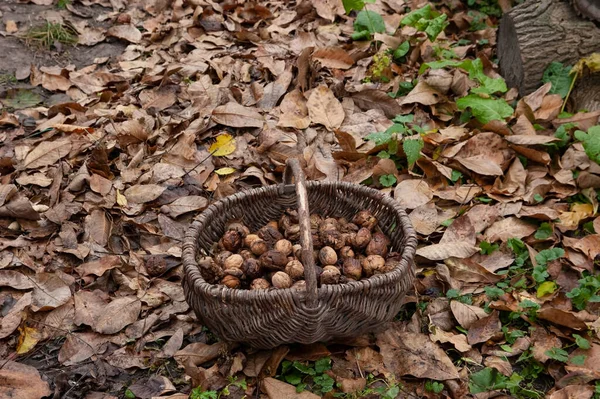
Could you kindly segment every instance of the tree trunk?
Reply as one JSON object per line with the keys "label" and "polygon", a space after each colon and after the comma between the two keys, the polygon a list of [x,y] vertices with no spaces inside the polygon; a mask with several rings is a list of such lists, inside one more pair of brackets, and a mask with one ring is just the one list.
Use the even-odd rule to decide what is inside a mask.
{"label": "tree trunk", "polygon": [[509,87],[517,87],[521,95],[529,94],[540,85],[544,71],[551,62],[556,61],[568,65],[573,65],[580,59],[592,53],[600,51],[600,28],[593,22],[579,17],[568,2],[557,0],[528,0],[511,10],[502,17],[498,31],[497,48],[500,70]]}
{"label": "tree trunk", "polygon": [[583,77],[579,78],[574,89],[569,98],[570,107],[569,108],[571,112],[575,112],[583,110],[586,110],[590,112],[600,110],[600,73],[596,73],[589,75],[584,75]]}

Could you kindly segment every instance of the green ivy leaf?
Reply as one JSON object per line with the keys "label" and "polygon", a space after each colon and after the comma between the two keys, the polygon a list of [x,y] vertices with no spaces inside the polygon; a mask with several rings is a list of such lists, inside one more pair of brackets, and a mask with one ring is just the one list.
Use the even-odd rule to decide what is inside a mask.
{"label": "green ivy leaf", "polygon": [[489,255],[495,251],[499,248],[499,244],[492,244],[486,241],[482,241],[479,246],[482,254]]}
{"label": "green ivy leaf", "polygon": [[366,3],[362,0],[342,0],[343,5],[346,13],[347,14],[354,10],[359,11],[363,9]]}
{"label": "green ivy leaf", "polygon": [[570,358],[570,363],[575,364],[573,365],[578,365],[580,366],[584,364],[587,357],[586,355],[577,355]]}
{"label": "green ivy leaf", "polygon": [[396,177],[392,174],[386,174],[388,175],[383,175],[379,177],[379,182],[385,187],[390,187],[394,185],[397,181]]}
{"label": "green ivy leaf", "polygon": [[587,133],[580,130],[575,131],[575,137],[582,142],[584,149],[586,153],[590,159],[600,165],[600,124],[589,128]]}
{"label": "green ivy leaf", "polygon": [[537,264],[541,266],[545,266],[548,262],[564,257],[565,251],[561,248],[552,248],[550,249],[546,249],[539,252],[535,257]]}
{"label": "green ivy leaf", "polygon": [[505,291],[497,287],[491,286],[485,286],[484,289],[486,296],[492,300],[495,300],[499,298],[506,293],[505,292]]}
{"label": "green ivy leaf", "polygon": [[564,66],[559,62],[552,62],[546,69],[543,74],[542,81],[546,83],[550,82],[552,86],[550,92],[552,94],[558,94],[564,99],[567,95],[569,91],[573,77],[570,75],[571,67],[569,66]]}
{"label": "green ivy leaf", "polygon": [[499,373],[497,369],[493,368],[486,367],[478,372],[471,374],[469,384],[469,389],[472,394],[480,393],[500,389],[504,389],[506,386],[507,377]]}
{"label": "green ivy leaf", "polygon": [[537,289],[537,298],[541,298],[547,295],[554,293],[557,289],[558,288],[556,283],[552,281],[544,281]]}
{"label": "green ivy leaf", "polygon": [[393,56],[394,59],[399,59],[406,55],[410,49],[410,42],[406,41],[404,42],[398,46],[398,48],[394,51]]}
{"label": "green ivy leaf", "polygon": [[545,240],[552,236],[553,234],[553,226],[549,223],[545,222],[540,225],[540,226],[534,235],[534,238],[538,240]]}
{"label": "green ivy leaf", "polygon": [[545,199],[538,193],[536,193],[533,197],[534,200],[538,203],[543,201]]}
{"label": "green ivy leaf", "polygon": [[541,283],[545,281],[548,276],[549,278],[549,273],[548,273],[545,265],[539,265],[533,268],[532,276],[537,283]]}
{"label": "green ivy leaf", "polygon": [[325,357],[321,359],[320,359],[315,362],[315,370],[318,374],[322,374],[326,371],[331,369],[331,358],[329,357]]}
{"label": "green ivy leaf", "polygon": [[591,348],[590,342],[579,334],[573,334],[573,336],[576,340],[576,343],[579,348],[586,350]]}
{"label": "green ivy leaf", "polygon": [[550,358],[561,362],[567,362],[569,358],[567,352],[561,348],[557,348],[555,347],[545,351],[544,354]]}
{"label": "green ivy leaf", "polygon": [[427,35],[430,41],[434,42],[437,37],[448,25],[447,18],[447,14],[443,14],[433,19],[428,21],[427,25],[424,31]]}
{"label": "green ivy leaf", "polygon": [[461,177],[462,179],[463,174],[459,171],[455,170],[452,170],[451,175],[451,181],[453,182],[457,182]]}
{"label": "green ivy leaf", "polygon": [[381,33],[385,32],[385,24],[382,17],[377,12],[367,10],[363,10],[358,13],[354,25],[355,32],[367,31],[371,34],[377,33]]}
{"label": "green ivy leaf", "polygon": [[427,5],[419,9],[412,11],[404,16],[400,24],[402,26],[414,26],[419,20],[424,19],[430,19],[436,16],[433,11],[430,4]]}
{"label": "green ivy leaf", "polygon": [[463,111],[469,107],[472,111],[473,115],[477,118],[478,121],[484,124],[494,120],[502,120],[511,116],[514,112],[513,108],[501,99],[483,98],[474,94],[470,94],[457,100],[456,103],[459,110]]}
{"label": "green ivy leaf", "polygon": [[412,168],[414,164],[420,157],[420,152],[424,145],[424,141],[421,138],[417,139],[408,139],[403,141],[403,149],[407,157],[409,168]]}

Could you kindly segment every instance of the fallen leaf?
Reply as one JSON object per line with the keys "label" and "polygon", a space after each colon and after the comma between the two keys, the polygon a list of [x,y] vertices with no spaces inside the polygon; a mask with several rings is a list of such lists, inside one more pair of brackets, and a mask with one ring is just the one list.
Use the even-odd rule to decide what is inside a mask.
{"label": "fallen leaf", "polygon": [[87,262],[76,267],[75,270],[81,277],[84,277],[90,275],[102,276],[105,272],[121,265],[121,257],[114,255],[108,255],[94,261]]}
{"label": "fallen leaf", "polygon": [[337,47],[328,47],[324,48],[317,49],[313,52],[312,57],[315,60],[319,61],[322,66],[328,68],[343,69],[347,69],[351,67],[354,63],[353,59],[346,51],[341,48]]}
{"label": "fallen leaf", "polygon": [[31,308],[34,312],[52,310],[66,303],[71,297],[71,291],[68,284],[65,280],[72,277],[64,275],[59,276],[57,273],[47,273],[43,272],[37,274],[36,279],[37,279],[35,287],[32,294],[32,303]]}
{"label": "fallen leaf", "polygon": [[295,386],[276,379],[271,377],[266,377],[262,382],[261,387],[267,395],[269,399],[318,399],[319,396],[307,391],[303,391],[298,393]]}
{"label": "fallen leaf", "polygon": [[594,387],[589,385],[571,385],[556,391],[549,395],[548,399],[590,399],[594,394]]}
{"label": "fallen leaf", "polygon": [[586,324],[578,318],[571,312],[563,310],[556,308],[546,308],[538,311],[537,316],[541,319],[549,321],[555,324],[577,330],[586,330],[587,328]]}
{"label": "fallen leaf", "polygon": [[482,318],[489,316],[481,307],[465,304],[459,301],[454,300],[450,302],[450,306],[452,313],[458,322],[463,328],[468,329],[477,321]]}
{"label": "fallen leaf", "polygon": [[212,113],[212,119],[217,123],[227,126],[242,128],[247,128],[252,127],[259,128],[263,127],[264,121],[264,117],[254,109],[249,107],[245,107],[235,102],[232,101],[226,104],[215,108]]}
{"label": "fallen leaf", "polygon": [[7,360],[3,362],[3,366],[0,370],[0,380],[4,382],[0,386],[0,397],[26,399],[37,399],[45,397],[52,393],[47,382],[42,380],[39,373],[34,367],[20,363]]}
{"label": "fallen leaf", "polygon": [[491,225],[484,233],[486,241],[493,243],[499,240],[505,242],[511,238],[523,238],[532,234],[537,230],[536,226],[515,217],[509,217],[500,220]]}
{"label": "fallen leaf", "polygon": [[56,163],[60,159],[68,155],[71,150],[71,141],[65,138],[54,141],[43,141],[27,155],[24,161],[24,167],[27,169],[36,169]]}
{"label": "fallen leaf", "polygon": [[418,378],[428,378],[433,380],[442,381],[460,378],[458,372],[451,360],[442,349],[435,344],[425,334],[396,331],[392,329],[389,329],[384,332],[377,335],[377,343],[383,356],[384,365],[399,378],[405,375],[411,375]]}
{"label": "fallen leaf", "polygon": [[497,333],[501,331],[502,325],[500,321],[498,311],[493,311],[489,316],[481,318],[473,322],[469,328],[467,336],[467,340],[470,345],[472,345],[486,341],[493,337]]}
{"label": "fallen leaf", "polygon": [[396,187],[394,191],[394,198],[399,202],[401,207],[407,209],[413,209],[425,204],[433,198],[433,194],[427,182],[423,180],[410,179],[401,181]]}
{"label": "fallen leaf", "polygon": [[158,198],[166,189],[166,187],[154,184],[139,184],[131,187],[125,190],[124,194],[128,202],[136,203],[138,204],[150,202]]}
{"label": "fallen leaf", "polygon": [[131,25],[114,25],[108,29],[106,33],[107,36],[111,36],[136,44],[140,42],[142,38],[142,34],[135,26]]}
{"label": "fallen leaf", "polygon": [[92,327],[94,331],[103,334],[115,334],[136,321],[141,309],[141,301],[136,297],[130,296],[128,297],[120,297],[112,300],[109,304],[104,307],[103,311],[94,322]]}
{"label": "fallen leaf", "polygon": [[403,108],[396,100],[392,98],[386,93],[384,91],[371,89],[366,89],[352,95],[351,97],[356,105],[364,111],[379,109],[390,119],[403,113]]}
{"label": "fallen leaf", "polygon": [[345,117],[345,113],[341,103],[336,99],[332,91],[326,86],[322,85],[314,88],[309,97],[307,103],[308,114],[313,124],[321,124],[329,130],[333,130],[340,127]]}

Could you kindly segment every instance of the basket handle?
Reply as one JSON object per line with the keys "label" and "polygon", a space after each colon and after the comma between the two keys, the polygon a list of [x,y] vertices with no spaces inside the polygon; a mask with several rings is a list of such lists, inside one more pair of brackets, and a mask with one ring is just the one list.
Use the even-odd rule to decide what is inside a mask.
{"label": "basket handle", "polygon": [[307,293],[307,299],[306,303],[309,308],[315,308],[318,302],[317,282],[315,266],[313,255],[313,245],[310,224],[310,215],[308,203],[308,197],[305,183],[305,177],[298,159],[293,158],[289,158],[286,163],[286,167],[284,173],[284,184],[288,185],[292,183],[292,177],[295,181],[295,187],[297,198],[298,215],[300,232],[300,245],[302,246],[301,255],[301,261],[304,267],[304,271]]}

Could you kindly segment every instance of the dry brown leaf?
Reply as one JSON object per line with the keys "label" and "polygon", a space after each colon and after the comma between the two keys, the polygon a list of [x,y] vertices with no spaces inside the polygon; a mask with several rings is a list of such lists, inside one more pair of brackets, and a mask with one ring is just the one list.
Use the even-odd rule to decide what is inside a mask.
{"label": "dry brown leaf", "polygon": [[105,272],[121,265],[121,258],[116,255],[107,255],[97,260],[88,262],[80,265],[75,268],[75,271],[82,277],[90,275],[102,276]]}
{"label": "dry brown leaf", "polygon": [[545,352],[554,348],[562,348],[562,343],[560,339],[553,334],[549,332],[543,327],[538,325],[532,330],[530,335],[532,344],[531,349],[533,357],[539,362],[544,363],[551,358]]}
{"label": "dry brown leaf", "polygon": [[454,159],[463,165],[463,166],[472,171],[479,174],[489,176],[499,176],[503,175],[503,172],[499,165],[496,164],[484,155],[476,155],[471,157],[464,157],[456,156]]}
{"label": "dry brown leaf", "polygon": [[427,182],[423,180],[410,179],[401,181],[396,187],[394,191],[394,198],[399,202],[401,207],[407,209],[413,209],[425,204],[433,198],[433,194]]}
{"label": "dry brown leaf", "polygon": [[245,107],[235,102],[232,101],[226,104],[215,108],[212,113],[212,119],[217,123],[227,126],[242,128],[254,127],[259,128],[263,127],[264,121],[264,117],[253,108]]}
{"label": "dry brown leaf", "polygon": [[386,117],[391,119],[400,114],[403,114],[403,108],[396,100],[392,98],[384,91],[372,89],[366,89],[354,94],[351,96],[356,106],[357,106],[364,111],[375,109],[379,109],[384,113]]}
{"label": "dry brown leaf", "polygon": [[346,51],[341,48],[337,47],[327,47],[325,48],[320,48],[315,50],[312,55],[313,59],[318,61],[323,66],[327,68],[342,69],[349,69],[354,63],[353,59]]}
{"label": "dry brown leaf", "polygon": [[468,329],[478,320],[482,318],[489,316],[483,309],[477,306],[469,305],[455,300],[450,302],[450,306],[452,313],[458,322],[463,328]]}
{"label": "dry brown leaf", "polygon": [[[448,266],[451,275],[454,279],[469,283],[495,283],[501,280],[502,276],[494,274],[479,264],[470,259],[461,259],[458,257],[452,257],[448,258],[441,258],[446,260],[443,262]],[[475,247],[478,253],[479,247]],[[448,253],[452,251],[452,249],[448,249]],[[445,244],[449,246],[452,244]]]}
{"label": "dry brown leaf", "polygon": [[176,103],[177,99],[176,93],[176,89],[172,86],[164,86],[158,89],[150,89],[140,92],[139,97],[141,102],[144,109],[152,109],[156,112],[157,111],[161,111],[171,106]]}
{"label": "dry brown leaf", "polygon": [[226,343],[220,342],[210,345],[198,342],[190,344],[175,353],[174,356],[175,359],[181,366],[189,362],[196,366],[201,365],[218,357],[222,351],[226,348]]}
{"label": "dry brown leaf", "polygon": [[71,150],[72,143],[68,138],[65,138],[54,141],[43,141],[25,157],[23,165],[26,169],[35,169],[54,164],[60,159],[68,155]]}
{"label": "dry brown leaf", "polygon": [[491,356],[487,356],[484,361],[484,365],[487,367],[491,367],[496,369],[505,376],[510,377],[513,373],[513,369],[511,364],[505,357]]}
{"label": "dry brown leaf", "polygon": [[416,231],[420,234],[425,235],[429,235],[436,231],[442,222],[454,216],[454,212],[447,210],[439,210],[433,202],[429,202],[416,208],[408,215]]}
{"label": "dry brown leaf", "polygon": [[454,242],[456,243],[435,244],[416,249],[416,254],[430,260],[442,260],[450,258],[468,258],[480,250],[479,247],[465,242]]}
{"label": "dry brown leaf", "polygon": [[99,334],[88,332],[86,333],[73,333],[68,335],[59,352],[58,356],[58,360],[62,365],[67,366],[73,365],[79,363],[88,359],[92,356],[102,352],[102,347],[108,344],[106,336]]}
{"label": "dry brown leaf", "polygon": [[143,203],[150,202],[158,198],[166,189],[166,187],[154,184],[139,184],[131,187],[125,190],[124,194],[128,202],[136,203],[140,204]]}
{"label": "dry brown leaf", "polygon": [[451,343],[458,351],[463,352],[467,352],[473,348],[467,343],[467,337],[463,334],[455,334],[451,332],[446,332],[439,328],[435,328],[434,334],[431,334],[431,338],[433,342],[447,343]]}
{"label": "dry brown leaf", "polygon": [[329,130],[333,130],[340,127],[345,117],[345,113],[341,103],[335,97],[332,91],[327,86],[321,85],[314,89],[311,92],[307,102],[308,113],[313,124],[321,124]]}
{"label": "dry brown leaf", "polygon": [[198,211],[203,209],[207,207],[208,201],[205,197],[199,196],[188,196],[179,198],[167,205],[163,205],[161,208],[161,212],[166,213],[175,218],[186,213],[191,212]]}
{"label": "dry brown leaf", "polygon": [[319,396],[307,391],[305,391],[298,393],[295,386],[276,379],[271,377],[267,377],[267,378],[263,380],[261,386],[262,390],[266,393],[269,399],[318,399]]}
{"label": "dry brown leaf", "polygon": [[337,14],[341,15],[344,13],[344,9],[341,0],[313,0],[310,4],[314,7],[318,15],[322,18],[329,20],[333,22]]}
{"label": "dry brown leaf", "polygon": [[417,84],[401,102],[401,105],[417,103],[424,105],[433,105],[438,103],[443,100],[444,96],[436,90],[424,82],[419,80]]}
{"label": "dry brown leaf", "polygon": [[17,271],[9,270],[0,270],[0,286],[4,286],[9,287],[16,289],[30,289],[35,287],[35,283],[32,278],[21,273]]}
{"label": "dry brown leaf", "polygon": [[45,397],[52,393],[47,382],[41,379],[40,374],[34,367],[20,363],[7,360],[2,362],[2,368],[0,368],[0,381],[3,381],[0,385],[0,397],[7,398],[32,399],[37,399]]}
{"label": "dry brown leaf", "polygon": [[491,338],[497,333],[501,331],[502,325],[499,318],[499,312],[495,310],[488,316],[481,318],[478,320],[473,322],[469,328],[467,336],[467,340],[470,345],[473,345],[479,343],[484,342]]}
{"label": "dry brown leaf", "polygon": [[[573,359],[573,357],[578,356],[585,355],[584,365],[577,365],[577,367],[598,373],[600,373],[600,345],[592,343],[591,348],[586,350],[582,349],[577,349],[570,354],[570,359]],[[568,365],[571,366],[575,366],[569,360]]]}
{"label": "dry brown leaf", "polygon": [[537,311],[537,316],[541,319],[549,321],[555,324],[577,330],[587,330],[587,325],[582,320],[577,317],[571,312],[563,310],[556,308],[545,308]]}
{"label": "dry brown leaf", "polygon": [[294,90],[285,95],[279,107],[281,114],[279,118],[278,126],[299,129],[306,129],[310,124],[310,119],[308,115],[308,109],[306,104],[306,100],[302,93],[298,90]]}
{"label": "dry brown leaf", "polygon": [[508,141],[514,144],[521,145],[538,145],[545,144],[553,142],[560,141],[561,140],[553,136],[535,135],[512,135],[504,138]]}
{"label": "dry brown leaf", "polygon": [[95,243],[101,246],[106,246],[112,232],[112,224],[109,218],[105,214],[104,210],[98,209],[93,209],[85,219],[84,226],[85,233],[84,235],[84,239]]}
{"label": "dry brown leaf", "polygon": [[594,394],[594,387],[590,385],[571,385],[562,389],[555,391],[547,397],[549,399],[590,399]]}
{"label": "dry brown leaf", "polygon": [[103,310],[94,321],[94,325],[92,327],[94,331],[103,334],[115,334],[136,321],[141,309],[141,302],[136,296],[131,296],[127,297],[120,297],[112,300],[109,304],[105,306]]}
{"label": "dry brown leaf", "polygon": [[485,240],[491,243],[500,240],[504,242],[511,238],[523,238],[532,234],[537,230],[536,226],[521,220],[516,217],[509,217],[498,221],[491,225],[485,232]]}
{"label": "dry brown leaf", "polygon": [[393,329],[389,329],[377,335],[377,345],[379,346],[386,368],[392,372],[398,377],[406,375],[411,375],[420,378],[427,378],[440,381],[460,378],[458,372],[451,360],[442,349],[432,342],[426,334],[395,331]]}
{"label": "dry brown leaf", "polygon": [[[59,275],[58,273],[44,273],[37,273],[37,278],[36,285],[32,294],[32,303],[31,308],[34,312],[52,310],[68,302],[71,297],[71,292],[69,285],[74,282],[73,277],[63,274]],[[72,281],[64,281],[70,279]]]}
{"label": "dry brown leaf", "polygon": [[136,44],[140,42],[142,38],[142,34],[135,26],[131,25],[114,25],[107,30],[106,35],[114,37]]}

